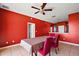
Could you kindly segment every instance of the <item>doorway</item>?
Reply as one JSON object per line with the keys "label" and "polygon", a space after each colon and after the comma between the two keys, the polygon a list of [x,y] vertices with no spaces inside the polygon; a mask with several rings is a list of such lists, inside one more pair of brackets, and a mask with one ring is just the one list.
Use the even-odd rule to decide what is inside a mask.
{"label": "doorway", "polygon": [[35,24],[33,23],[28,22],[28,26],[26,27],[28,27],[27,34],[28,36],[26,37],[31,38],[35,38]]}

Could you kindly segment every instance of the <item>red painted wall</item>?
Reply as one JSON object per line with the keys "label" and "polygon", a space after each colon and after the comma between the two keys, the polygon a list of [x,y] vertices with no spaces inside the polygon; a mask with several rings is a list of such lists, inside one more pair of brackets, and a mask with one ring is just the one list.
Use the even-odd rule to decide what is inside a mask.
{"label": "red painted wall", "polygon": [[[32,17],[19,14],[11,11],[5,10],[0,8],[0,47],[6,46],[18,43],[22,40],[21,39],[27,38],[27,22],[31,22],[35,23],[36,27],[35,29],[37,32],[36,33],[36,37],[39,36],[48,35],[48,33],[50,29],[50,25],[51,23],[46,22]],[[15,43],[12,42],[14,39]],[[31,21],[30,18],[33,18]],[[8,43],[9,44],[6,43],[7,41]]]}
{"label": "red painted wall", "polygon": [[69,30],[71,41],[71,42],[79,44],[79,11],[78,13],[70,14],[69,17]]}
{"label": "red painted wall", "polygon": [[[0,29],[0,47],[2,47],[2,46],[7,46],[7,45],[15,44],[15,43],[19,43],[22,38],[25,38],[27,35],[25,34],[27,29],[26,29],[27,26],[26,26],[26,24],[28,20],[26,21],[27,17],[24,16],[10,11],[7,11],[8,10],[0,9],[0,21],[1,22],[0,25],[1,27],[0,27],[1,29]],[[13,40],[15,41],[15,43],[12,43]],[[8,44],[6,42],[9,42]],[[26,26],[26,27],[25,27]]]}
{"label": "red painted wall", "polygon": [[61,34],[61,35],[63,39],[63,41],[71,42],[72,43],[79,44],[79,11],[78,13],[74,13],[69,15],[69,33],[67,34]]}
{"label": "red painted wall", "polygon": [[[35,23],[36,29],[35,30],[36,30],[36,33],[35,34],[36,34],[36,37],[38,37],[38,36],[44,36],[44,35],[48,35],[50,30],[50,26],[52,23],[48,23],[49,22],[41,21],[42,20],[36,19],[36,18],[33,18],[31,20],[29,20],[29,22]],[[31,18],[31,17],[30,17]]]}

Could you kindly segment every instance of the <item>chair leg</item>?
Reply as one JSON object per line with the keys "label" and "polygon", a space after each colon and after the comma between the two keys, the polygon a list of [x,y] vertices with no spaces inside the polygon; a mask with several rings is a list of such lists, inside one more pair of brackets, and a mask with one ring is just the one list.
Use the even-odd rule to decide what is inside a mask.
{"label": "chair leg", "polygon": [[49,51],[49,56],[51,56],[50,52]]}
{"label": "chair leg", "polygon": [[57,49],[55,47],[55,52],[57,55]]}
{"label": "chair leg", "polygon": [[35,56],[37,56],[37,53],[35,53]]}
{"label": "chair leg", "polygon": [[31,55],[33,56],[33,50]]}
{"label": "chair leg", "polygon": [[35,56],[37,56],[37,51],[34,52]]}
{"label": "chair leg", "polygon": [[58,50],[59,52],[59,47],[57,48]]}

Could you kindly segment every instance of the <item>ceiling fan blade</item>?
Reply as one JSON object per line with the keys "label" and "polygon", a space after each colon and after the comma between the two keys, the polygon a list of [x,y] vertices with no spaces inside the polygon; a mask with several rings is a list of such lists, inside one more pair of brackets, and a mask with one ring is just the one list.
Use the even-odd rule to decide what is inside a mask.
{"label": "ceiling fan blade", "polygon": [[39,11],[38,11],[33,14],[35,14],[39,13]]}
{"label": "ceiling fan blade", "polygon": [[52,9],[44,9],[44,11],[52,11]]}
{"label": "ceiling fan blade", "polygon": [[33,6],[30,8],[33,8],[39,10],[41,9],[38,8]]}
{"label": "ceiling fan blade", "polygon": [[44,4],[41,6],[43,10],[44,8],[45,7],[47,3],[42,3]]}

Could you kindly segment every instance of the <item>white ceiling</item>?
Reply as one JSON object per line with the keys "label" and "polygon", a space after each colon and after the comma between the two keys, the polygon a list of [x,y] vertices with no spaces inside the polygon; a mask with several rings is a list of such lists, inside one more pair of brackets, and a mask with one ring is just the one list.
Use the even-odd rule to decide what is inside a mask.
{"label": "white ceiling", "polygon": [[[42,15],[41,13],[38,13],[38,14],[34,14],[34,12],[36,12],[37,10],[34,9],[30,7],[33,6],[40,8],[40,6],[42,5],[42,3],[2,3],[10,8],[11,11],[18,12],[18,13],[24,14],[24,15],[27,15],[32,17],[34,17],[45,21],[52,22],[52,23],[61,22],[61,21],[67,21],[68,20],[68,14],[75,13],[75,12],[79,12],[79,3],[47,3],[47,5],[45,6],[45,8],[52,8],[53,9],[53,11],[47,11],[45,12],[46,13],[46,15]],[[54,16],[55,15],[56,17],[53,18],[52,16]],[[53,8],[54,8],[54,9]]]}

